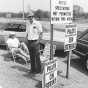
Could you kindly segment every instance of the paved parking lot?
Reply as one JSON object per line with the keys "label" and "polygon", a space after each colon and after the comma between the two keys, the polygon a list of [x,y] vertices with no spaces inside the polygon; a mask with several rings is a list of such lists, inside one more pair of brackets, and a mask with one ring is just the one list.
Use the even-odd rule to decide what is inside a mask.
{"label": "paved parking lot", "polygon": [[[41,88],[41,86],[42,74],[32,75],[27,72],[30,70],[30,67],[17,63],[15,63],[12,61],[7,57],[6,58],[6,53],[8,53],[4,50],[0,50],[0,84],[1,88]],[[75,60],[75,56],[72,56],[73,61],[71,61],[70,76],[70,78],[68,79],[66,79],[66,56],[65,58],[59,57],[58,58],[58,83],[56,87],[57,88],[88,88],[88,76],[87,72],[82,73],[84,72],[81,72],[85,70],[83,70],[79,67],[76,66],[81,66],[76,64],[78,63],[73,60]]]}

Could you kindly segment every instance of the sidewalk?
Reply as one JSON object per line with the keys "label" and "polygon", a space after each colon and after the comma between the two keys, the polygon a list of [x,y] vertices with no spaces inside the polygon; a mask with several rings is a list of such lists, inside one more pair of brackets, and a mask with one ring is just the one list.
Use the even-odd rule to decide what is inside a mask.
{"label": "sidewalk", "polygon": [[[66,63],[65,63],[58,58],[57,57],[58,61],[58,73],[57,71],[58,76],[57,80],[57,84],[55,88],[88,88],[88,76],[84,74],[76,69],[72,67],[70,67],[70,72],[69,79],[66,78],[66,68],[67,70],[66,66],[67,67]],[[40,78],[38,74],[38,80]],[[41,88],[40,86],[39,88]],[[62,59],[63,59],[63,58],[62,57]]]}
{"label": "sidewalk", "polygon": [[58,87],[61,88],[88,88],[88,76],[87,76],[79,71],[72,67],[70,67],[70,72],[69,79],[66,79],[66,67],[67,65],[59,60],[58,61],[58,71],[62,71],[62,73],[59,73],[58,76]]}
{"label": "sidewalk", "polygon": [[[13,61],[9,61],[6,57],[5,59],[2,55],[1,56],[2,52],[0,52],[0,56],[1,54],[0,59],[0,86],[2,86],[2,88],[41,88],[41,86],[42,74],[32,75],[28,73],[28,71],[30,68],[23,65],[16,63],[11,62]],[[55,88],[88,88],[88,76],[83,73],[72,67],[70,69],[70,75],[69,79],[66,79],[66,62],[65,64],[62,60],[61,62],[61,59],[66,59],[64,58],[58,58],[58,79],[57,77],[58,81],[57,84]]]}

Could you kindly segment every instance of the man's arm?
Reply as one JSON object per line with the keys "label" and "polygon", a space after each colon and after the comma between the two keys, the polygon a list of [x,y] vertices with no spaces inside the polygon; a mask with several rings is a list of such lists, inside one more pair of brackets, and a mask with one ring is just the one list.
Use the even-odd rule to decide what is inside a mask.
{"label": "man's arm", "polygon": [[38,24],[39,28],[39,41],[42,39],[43,33],[42,25],[40,23]]}
{"label": "man's arm", "polygon": [[28,25],[26,21],[26,40],[28,37]]}

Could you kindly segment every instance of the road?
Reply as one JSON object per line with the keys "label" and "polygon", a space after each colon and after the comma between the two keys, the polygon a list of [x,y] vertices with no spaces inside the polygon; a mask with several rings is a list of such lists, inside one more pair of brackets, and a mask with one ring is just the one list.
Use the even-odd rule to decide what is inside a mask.
{"label": "road", "polygon": [[[88,29],[88,21],[82,21],[78,22],[73,22],[73,24],[76,24],[78,32],[79,31],[85,31],[83,30]],[[16,21],[17,22],[26,22],[22,19],[17,18],[16,20],[16,18],[14,19],[9,18],[11,19],[1,18],[0,19],[0,23],[14,22]],[[53,25],[53,28],[57,30],[59,30],[59,29],[63,31],[65,31],[64,28],[65,30],[65,25],[63,24],[57,24]],[[43,27],[49,30],[50,30],[50,22],[46,21],[39,21],[42,23]]]}

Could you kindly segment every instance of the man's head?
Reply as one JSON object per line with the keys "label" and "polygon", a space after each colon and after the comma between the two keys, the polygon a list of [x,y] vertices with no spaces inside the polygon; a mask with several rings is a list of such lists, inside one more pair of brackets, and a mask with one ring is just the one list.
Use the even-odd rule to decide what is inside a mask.
{"label": "man's head", "polygon": [[10,38],[15,38],[16,36],[15,32],[10,32],[9,37]]}
{"label": "man's head", "polygon": [[27,17],[31,24],[33,22],[34,14],[31,12],[30,12]]}

